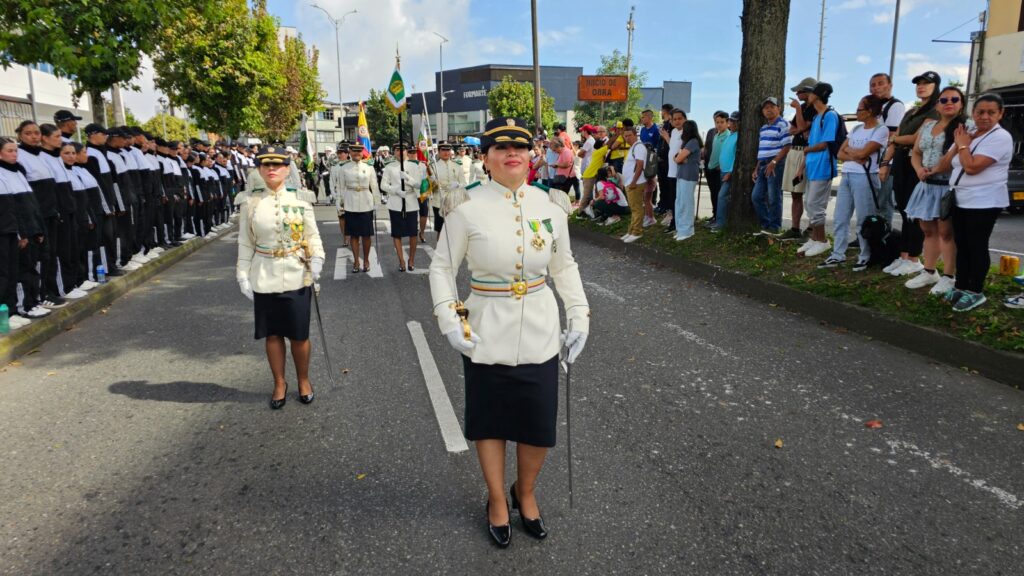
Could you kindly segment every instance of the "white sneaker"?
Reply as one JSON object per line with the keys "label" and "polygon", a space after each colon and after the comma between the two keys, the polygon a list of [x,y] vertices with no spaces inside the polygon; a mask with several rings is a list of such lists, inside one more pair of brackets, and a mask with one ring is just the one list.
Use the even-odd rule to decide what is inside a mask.
{"label": "white sneaker", "polygon": [[690,235],[682,236],[675,236],[675,241],[679,242],[684,241],[692,237],[694,235],[692,234],[688,234]]}
{"label": "white sneaker", "polygon": [[814,241],[814,244],[805,251],[804,254],[805,257],[812,257],[817,256],[823,254],[831,249],[831,245],[828,241],[822,242]]}
{"label": "white sneaker", "polygon": [[907,289],[917,289],[933,285],[939,282],[939,275],[936,271],[929,272],[925,270],[909,280],[904,284]]}
{"label": "white sneaker", "polygon": [[46,317],[52,311],[41,306],[37,306],[21,315],[29,319]]}
{"label": "white sneaker", "polygon": [[584,214],[585,214],[591,218],[596,218],[595,214],[591,205],[589,205],[583,210]]}
{"label": "white sneaker", "polygon": [[86,280],[78,287],[79,289],[87,292],[93,290],[100,285],[96,283],[88,280]]}
{"label": "white sneaker", "polygon": [[623,239],[624,244],[625,243],[632,243],[641,238],[641,236],[633,235],[627,235],[627,237]]}
{"label": "white sneaker", "polygon": [[217,238],[218,236],[219,235],[215,232],[210,232],[212,233],[207,234],[206,238],[213,239]]}
{"label": "white sneaker", "polygon": [[807,250],[811,248],[816,242],[815,240],[809,239],[802,245],[797,249],[797,254],[805,254]]}
{"label": "white sneaker", "polygon": [[9,319],[9,326],[11,330],[15,330],[21,328],[30,324],[32,322],[28,319],[20,316],[11,316]]}
{"label": "white sneaker", "polygon": [[163,253],[164,249],[160,247],[153,247],[147,254],[159,255]]}
{"label": "white sneaker", "polygon": [[86,297],[88,294],[84,291],[76,288],[65,294],[65,299],[80,299]]}
{"label": "white sneaker", "polygon": [[662,218],[660,223],[665,226],[667,226],[671,223],[673,218],[673,214],[671,213],[666,213]]}
{"label": "white sneaker", "polygon": [[130,272],[138,270],[143,266],[135,261],[131,261],[125,265],[120,267],[120,270]]}
{"label": "white sneaker", "polygon": [[940,276],[940,277],[936,284],[929,290],[929,294],[937,296],[942,296],[955,288],[955,279],[947,276]]}
{"label": "white sneaker", "polygon": [[904,260],[901,258],[896,258],[894,261],[881,270],[885,273],[890,273],[897,268],[903,264]]}
{"label": "white sneaker", "polygon": [[902,265],[890,272],[891,275],[896,276],[906,276],[916,274],[924,269],[923,265],[919,260],[916,259],[912,260],[904,260]]}
{"label": "white sneaker", "polygon": [[187,232],[183,234],[182,233],[181,238],[185,240],[189,240],[195,238],[195,234],[189,233]]}
{"label": "white sneaker", "polygon": [[616,215],[612,215],[614,216],[611,216],[605,220],[602,225],[606,226],[610,226],[622,220],[620,217]]}
{"label": "white sneaker", "polygon": [[625,241],[627,237],[628,238],[632,236],[631,234],[627,232],[627,233],[619,237],[620,240]]}

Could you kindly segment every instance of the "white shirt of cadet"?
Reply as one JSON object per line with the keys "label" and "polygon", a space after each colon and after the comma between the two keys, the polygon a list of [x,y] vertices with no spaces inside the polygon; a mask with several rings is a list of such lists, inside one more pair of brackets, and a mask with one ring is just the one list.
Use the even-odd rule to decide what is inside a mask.
{"label": "white shirt of cadet", "polygon": [[[630,185],[633,181],[634,174],[637,168],[637,161],[642,162],[646,160],[646,146],[638,140],[631,147],[624,160],[623,171],[623,181],[626,186]],[[636,181],[637,185],[647,183],[641,167],[641,172]]]}
{"label": "white shirt of cadet", "polygon": [[[880,145],[879,152],[883,152],[888,142],[889,134],[887,127],[878,125],[871,129],[865,128],[863,124],[859,124],[848,135],[848,149],[859,150],[864,148],[871,142],[876,142]],[[865,167],[861,164],[851,161],[844,161],[842,165],[842,173],[866,174]],[[871,158],[870,173],[875,174],[879,172],[879,153],[875,153]]]}
{"label": "white shirt of cadet", "polygon": [[974,156],[980,155],[995,159],[994,163],[975,175],[963,174],[959,154],[955,155],[952,162],[953,168],[950,181],[955,183],[957,206],[970,209],[1005,208],[1010,204],[1007,185],[1009,164],[1013,153],[1013,141],[1009,131],[997,126],[992,131],[973,141],[968,147]]}
{"label": "white shirt of cadet", "polygon": [[673,128],[670,135],[669,144],[667,176],[671,178],[677,178],[678,170],[679,165],[674,161],[675,156],[682,148],[682,129]]}

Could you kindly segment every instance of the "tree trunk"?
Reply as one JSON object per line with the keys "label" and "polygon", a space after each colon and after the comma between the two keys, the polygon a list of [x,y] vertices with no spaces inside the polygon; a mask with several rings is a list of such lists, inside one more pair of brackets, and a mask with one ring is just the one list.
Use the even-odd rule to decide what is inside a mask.
{"label": "tree trunk", "polygon": [[761,101],[770,96],[778,96],[783,93],[785,81],[785,55],[790,5],[790,0],[744,0],[742,23],[743,40],[739,83],[741,126],[733,175],[731,180],[728,219],[729,231],[735,233],[747,232],[757,227],[757,221],[751,200],[753,185],[751,177],[757,165],[757,156],[760,128],[764,123],[760,108]]}
{"label": "tree trunk", "polygon": [[111,88],[111,101],[113,112],[113,122],[120,127],[127,123],[121,96],[120,87],[118,84],[114,84]]}
{"label": "tree trunk", "polygon": [[107,122],[105,104],[101,91],[90,91],[89,94],[91,108],[93,116],[93,122],[106,126]]}

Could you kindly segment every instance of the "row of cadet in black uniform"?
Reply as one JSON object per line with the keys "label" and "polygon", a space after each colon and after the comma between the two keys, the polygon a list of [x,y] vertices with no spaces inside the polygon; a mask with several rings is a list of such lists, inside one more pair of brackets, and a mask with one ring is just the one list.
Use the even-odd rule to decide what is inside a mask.
{"label": "row of cadet in black uniform", "polygon": [[58,133],[56,126],[25,121],[18,128],[17,162],[0,161],[0,194],[4,192],[11,210],[5,210],[0,234],[16,226],[15,251],[5,235],[0,253],[0,302],[8,306],[12,328],[19,328],[97,287],[101,279],[96,270],[102,264],[106,276],[118,276],[137,269],[170,248],[196,237],[208,236],[228,226],[235,194],[244,186],[248,169],[253,162],[245,152],[194,140],[189,144],[156,138],[137,127],[105,128],[95,123],[85,127],[86,147],[71,140],[72,133]]}

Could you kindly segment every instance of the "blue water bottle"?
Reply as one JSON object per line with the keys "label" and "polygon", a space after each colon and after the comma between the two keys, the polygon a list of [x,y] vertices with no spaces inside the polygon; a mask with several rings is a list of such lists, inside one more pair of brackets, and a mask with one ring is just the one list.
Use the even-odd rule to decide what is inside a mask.
{"label": "blue water bottle", "polygon": [[2,304],[0,307],[0,334],[7,334],[10,332],[9,315],[9,310],[6,304]]}
{"label": "blue water bottle", "polygon": [[107,281],[106,274],[106,269],[104,265],[99,265],[96,269],[97,282],[104,285]]}

